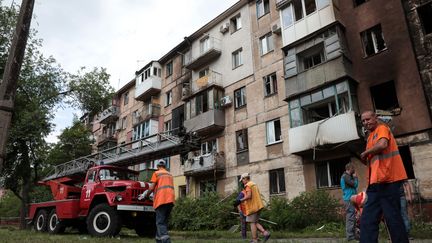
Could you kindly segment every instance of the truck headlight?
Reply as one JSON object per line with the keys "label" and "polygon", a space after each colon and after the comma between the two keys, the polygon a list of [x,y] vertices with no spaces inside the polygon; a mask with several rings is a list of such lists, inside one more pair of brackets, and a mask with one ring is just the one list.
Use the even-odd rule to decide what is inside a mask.
{"label": "truck headlight", "polygon": [[119,202],[123,200],[123,197],[119,194],[118,193],[115,197],[115,199]]}

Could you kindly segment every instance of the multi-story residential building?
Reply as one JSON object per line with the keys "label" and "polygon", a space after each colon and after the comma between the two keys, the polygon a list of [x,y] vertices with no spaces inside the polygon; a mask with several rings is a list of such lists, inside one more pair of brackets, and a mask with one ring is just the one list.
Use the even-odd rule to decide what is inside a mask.
{"label": "multi-story residential building", "polygon": [[[316,188],[338,189],[340,177],[344,170],[344,165],[350,161],[355,162],[360,170],[360,188],[366,187],[366,169],[355,156],[364,149],[363,133],[359,126],[358,111],[374,110],[385,118],[391,118],[391,126],[400,146],[400,152],[410,179],[417,179],[421,196],[428,198],[432,197],[427,185],[431,183],[426,175],[431,172],[428,168],[424,153],[428,149],[422,143],[429,140],[431,121],[405,19],[401,1],[366,1],[299,0],[292,1],[281,0],[276,2],[280,11],[283,41],[286,100],[289,104],[290,122],[289,137],[290,141],[289,152],[302,156],[307,191]],[[341,190],[334,190],[334,194],[339,194]]]}
{"label": "multi-story residential building", "polygon": [[[416,57],[418,68],[427,100],[427,104],[429,108],[429,115],[432,114],[432,0],[407,0],[402,2],[404,6],[405,13],[412,43]],[[411,150],[414,166],[414,173],[415,177],[420,179],[420,183],[419,183],[421,196],[425,199],[432,200],[431,180],[429,176],[431,171],[428,165],[432,143],[431,142],[431,134],[429,130],[427,133],[423,133],[423,137],[417,137],[417,141],[411,141],[411,144],[418,144]],[[415,114],[416,118],[421,114]]]}
{"label": "multi-story residential building", "polygon": [[[98,148],[103,149],[117,144],[130,143],[131,147],[140,145],[136,142],[157,132],[168,131],[175,134],[184,126],[187,132],[196,132],[202,139],[201,150],[165,158],[175,178],[176,196],[199,196],[206,191],[216,191],[222,194],[228,194],[238,189],[238,175],[248,171],[266,198],[276,195],[291,198],[306,190],[325,189],[337,197],[341,194],[339,184],[346,162],[354,162],[359,170],[361,189],[366,186],[366,167],[359,162],[358,155],[364,148],[364,133],[359,120],[359,111],[373,110],[388,119],[400,146],[400,151],[409,177],[416,180],[419,194],[425,199],[432,199],[427,159],[429,155],[431,120],[425,91],[432,87],[430,71],[430,51],[425,43],[430,39],[428,16],[430,1],[423,5],[409,1],[405,5],[408,19],[415,18],[420,24],[408,24],[414,33],[421,27],[422,32],[412,46],[401,2],[396,0],[350,1],[308,0],[259,0],[255,1],[241,0],[193,33],[158,60],[150,62],[136,73],[136,78],[117,92],[112,107],[103,112],[94,126]],[[154,167],[154,162],[144,161],[144,165],[136,166],[137,171]]]}

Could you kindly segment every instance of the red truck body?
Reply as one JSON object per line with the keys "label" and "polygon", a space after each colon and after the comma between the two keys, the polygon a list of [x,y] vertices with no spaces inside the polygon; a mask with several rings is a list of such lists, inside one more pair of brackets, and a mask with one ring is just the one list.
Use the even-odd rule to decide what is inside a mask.
{"label": "red truck body", "polygon": [[134,228],[138,235],[143,236],[153,236],[155,231],[155,221],[154,210],[150,199],[140,199],[139,195],[149,188],[149,183],[137,181],[138,172],[115,166],[101,165],[90,168],[85,175],[74,175],[61,177],[38,183],[42,185],[49,186],[54,200],[48,202],[36,203],[30,204],[29,213],[27,219],[34,224],[35,231],[47,231],[51,233],[62,233],[67,226],[76,226],[81,232],[88,231],[91,235],[98,236],[112,236],[118,234],[122,226],[126,226],[129,228]]}

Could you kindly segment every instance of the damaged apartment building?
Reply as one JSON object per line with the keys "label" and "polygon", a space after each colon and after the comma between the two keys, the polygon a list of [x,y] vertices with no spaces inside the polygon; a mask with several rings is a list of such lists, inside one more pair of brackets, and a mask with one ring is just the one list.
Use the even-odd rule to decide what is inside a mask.
{"label": "damaged apartment building", "polygon": [[[346,163],[354,162],[360,174],[360,189],[366,188],[366,167],[357,159],[365,147],[364,134],[359,117],[361,111],[374,110],[391,126],[397,139],[404,164],[419,202],[429,202],[432,198],[432,182],[429,177],[432,169],[427,160],[430,156],[431,112],[430,106],[432,81],[431,77],[430,22],[431,1],[366,0],[241,0],[183,40],[157,60],[151,61],[135,73],[136,77],[117,92],[111,106],[92,123],[96,140],[95,147],[100,150],[126,143],[133,147],[139,140],[163,131],[175,133],[183,126],[187,132],[194,132],[201,137],[201,149],[161,159],[165,160],[174,176],[177,197],[188,196],[198,197],[208,190],[227,195],[238,190],[240,173],[249,172],[265,197],[279,196],[291,199],[303,192],[316,189],[327,190],[337,198],[341,198],[340,179]],[[157,161],[143,161],[134,169],[142,171],[142,179],[154,168]]]}

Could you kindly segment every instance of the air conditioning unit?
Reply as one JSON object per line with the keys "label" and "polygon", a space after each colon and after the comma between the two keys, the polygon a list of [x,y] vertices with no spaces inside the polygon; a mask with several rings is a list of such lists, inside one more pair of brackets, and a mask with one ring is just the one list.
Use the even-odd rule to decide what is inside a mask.
{"label": "air conditioning unit", "polygon": [[220,32],[224,34],[225,33],[229,30],[229,22],[225,23],[220,27]]}
{"label": "air conditioning unit", "polygon": [[232,104],[232,100],[231,100],[230,96],[224,96],[223,98],[222,96],[220,103],[221,101],[221,106],[224,107],[226,107]]}
{"label": "air conditioning unit", "polygon": [[272,27],[272,32],[275,34],[280,34],[281,32],[281,26],[280,28],[279,24],[274,24]]}

